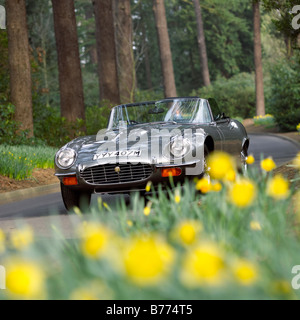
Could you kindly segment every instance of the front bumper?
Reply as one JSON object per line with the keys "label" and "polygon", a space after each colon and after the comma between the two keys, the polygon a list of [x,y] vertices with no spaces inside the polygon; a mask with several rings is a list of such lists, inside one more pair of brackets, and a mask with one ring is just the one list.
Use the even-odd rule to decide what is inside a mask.
{"label": "front bumper", "polygon": [[[84,176],[82,171],[80,165],[76,167],[76,170],[71,170],[68,172],[56,172],[55,174],[60,180],[62,183],[64,177],[76,176],[78,184],[67,187],[77,190],[83,191],[87,191],[91,193],[129,193],[135,191],[144,192],[148,182],[151,181],[151,183],[154,187],[160,184],[164,187],[171,186],[173,182],[173,184],[183,183],[187,179],[194,179],[195,177],[199,177],[204,173],[197,170],[193,170],[197,165],[196,161],[191,163],[179,164],[158,165],[154,164],[148,166],[152,168],[147,176],[137,180],[131,181],[133,179],[128,179],[128,181],[124,181],[116,183],[111,183],[107,182],[98,184],[99,183],[94,183],[85,176]],[[165,168],[170,168],[172,167],[178,167],[181,169],[181,173],[179,176],[175,176],[171,179],[168,177],[162,177],[161,171]],[[196,174],[189,174],[194,172]]]}

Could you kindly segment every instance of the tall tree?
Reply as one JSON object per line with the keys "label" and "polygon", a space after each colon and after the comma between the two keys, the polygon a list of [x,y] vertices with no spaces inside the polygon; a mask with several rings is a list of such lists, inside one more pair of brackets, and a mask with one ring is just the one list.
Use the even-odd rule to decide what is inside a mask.
{"label": "tall tree", "polygon": [[210,84],[210,78],[208,64],[207,53],[205,39],[203,23],[202,16],[201,7],[199,1],[200,0],[193,0],[195,10],[197,26],[197,38],[199,53],[201,61],[202,69],[202,75],[204,86],[209,86]]}
{"label": "tall tree", "polygon": [[130,0],[114,0],[115,8],[115,16],[116,38],[116,43],[118,66],[118,73],[120,94],[121,102],[133,102],[134,98],[135,82],[136,77],[132,44],[132,26],[131,11]]}
{"label": "tall tree", "polygon": [[15,120],[21,123],[20,130],[28,130],[28,136],[33,137],[33,123],[32,100],[32,90],[30,58],[28,39],[28,32],[26,18],[26,11],[25,0],[7,0],[5,4],[7,16],[8,49],[9,57],[10,82],[11,100],[15,107]]}
{"label": "tall tree", "polygon": [[259,0],[253,0],[253,17],[254,39],[254,55],[255,73],[255,77],[256,99],[256,115],[265,115],[265,102],[264,98],[263,75],[262,60],[261,45],[260,22],[260,5]]}
{"label": "tall tree", "polygon": [[57,52],[59,75],[60,97],[61,111],[61,115],[69,121],[73,123],[78,119],[85,119],[84,104],[84,98],[82,80],[77,33],[76,21],[74,4],[74,0],[52,0],[54,24]]}
{"label": "tall tree", "polygon": [[114,26],[112,0],[93,0],[96,25],[96,35],[98,59],[99,90],[101,99],[109,100],[113,104],[120,104],[120,97],[118,80],[116,54],[115,41]]}
{"label": "tall tree", "polygon": [[164,1],[162,0],[153,0],[153,8],[155,19],[157,31],[160,53],[161,64],[163,76],[164,92],[165,97],[173,97],[177,96],[175,81],[170,43],[167,24],[165,8]]}

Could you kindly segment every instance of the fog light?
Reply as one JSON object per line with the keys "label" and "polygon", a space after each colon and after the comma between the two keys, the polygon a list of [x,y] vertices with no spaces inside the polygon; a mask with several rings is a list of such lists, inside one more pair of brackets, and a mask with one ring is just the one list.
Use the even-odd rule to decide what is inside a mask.
{"label": "fog light", "polygon": [[174,167],[170,168],[163,168],[161,171],[161,175],[162,177],[177,176],[181,175],[182,171],[181,168],[177,167]]}
{"label": "fog light", "polygon": [[69,177],[64,177],[63,180],[63,184],[69,186],[73,185],[77,185],[78,183],[76,176],[71,176]]}

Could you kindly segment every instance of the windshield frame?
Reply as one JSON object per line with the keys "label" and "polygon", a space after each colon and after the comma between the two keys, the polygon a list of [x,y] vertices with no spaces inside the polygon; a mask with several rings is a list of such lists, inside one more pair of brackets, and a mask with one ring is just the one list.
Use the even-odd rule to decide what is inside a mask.
{"label": "windshield frame", "polygon": [[[145,106],[150,105],[154,106],[156,104],[169,103],[177,100],[182,101],[197,100],[201,100],[206,103],[209,114],[211,121],[214,119],[210,105],[207,100],[199,97],[176,97],[172,98],[167,98],[159,100],[149,101],[139,102],[126,104],[118,105],[112,108],[109,119],[107,129],[110,130],[114,130],[119,128],[120,126],[116,127],[115,125],[114,127],[114,119],[115,115],[119,108]],[[175,121],[170,119],[171,120],[165,121],[144,122],[138,123],[143,125],[147,124],[164,123],[178,123]],[[205,122],[177,122],[181,124],[202,124]],[[132,124],[129,126],[133,126],[136,124]]]}

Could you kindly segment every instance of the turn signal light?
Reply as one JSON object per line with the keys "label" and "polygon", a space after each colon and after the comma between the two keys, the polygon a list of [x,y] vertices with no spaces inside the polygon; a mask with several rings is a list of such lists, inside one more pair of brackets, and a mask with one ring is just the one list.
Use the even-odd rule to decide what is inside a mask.
{"label": "turn signal light", "polygon": [[177,167],[174,167],[170,168],[163,168],[161,171],[161,176],[164,177],[177,176],[181,175],[182,171],[181,168]]}
{"label": "turn signal light", "polygon": [[71,176],[69,177],[64,177],[63,180],[63,184],[69,186],[73,185],[77,185],[78,183],[76,176]]}

